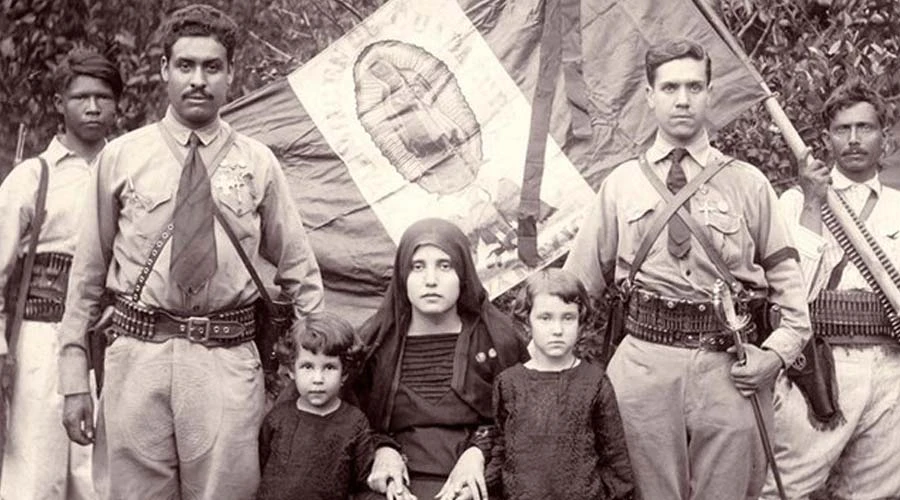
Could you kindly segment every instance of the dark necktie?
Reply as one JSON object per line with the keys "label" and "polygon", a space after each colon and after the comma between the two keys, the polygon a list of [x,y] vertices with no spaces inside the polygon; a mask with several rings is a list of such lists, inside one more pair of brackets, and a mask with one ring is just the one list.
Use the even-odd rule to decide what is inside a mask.
{"label": "dark necktie", "polygon": [[[689,228],[679,217],[676,216],[671,218],[668,224],[668,249],[671,255],[679,259],[685,258],[689,252],[691,243],[691,234]],[[680,162],[687,153],[686,149],[680,148],[676,148],[670,153],[671,163],[670,169],[666,181],[666,186],[673,194],[677,194],[687,183],[686,175]],[[690,213],[690,199],[682,205]]]}
{"label": "dark necktie", "polygon": [[196,134],[191,133],[189,140],[189,152],[183,168],[176,197],[170,268],[171,277],[185,293],[194,294],[206,283],[216,270],[216,245],[214,233],[214,209],[210,181],[198,149],[200,141]]}

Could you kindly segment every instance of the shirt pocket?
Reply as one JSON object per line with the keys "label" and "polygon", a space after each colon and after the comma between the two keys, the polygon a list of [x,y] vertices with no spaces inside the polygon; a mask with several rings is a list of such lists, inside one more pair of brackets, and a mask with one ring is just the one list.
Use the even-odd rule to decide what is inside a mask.
{"label": "shirt pocket", "polygon": [[693,216],[698,218],[707,229],[707,235],[710,239],[714,251],[718,252],[726,264],[733,268],[743,262],[748,245],[744,245],[749,233],[745,226],[743,217],[735,212],[734,207],[727,201],[721,199],[707,204],[702,212]]}
{"label": "shirt pocket", "polygon": [[[647,237],[649,229],[656,217],[657,212],[655,204],[641,202],[625,208],[623,217],[625,226],[619,237],[619,257],[626,261],[630,267],[636,257],[637,252],[645,238]],[[647,255],[648,258],[657,251],[658,247],[654,241]]]}
{"label": "shirt pocket", "polygon": [[223,214],[238,238],[242,240],[256,236],[259,232],[259,206],[261,202],[261,187],[255,174],[251,168],[240,165],[228,165],[224,164],[219,167],[211,180],[213,195],[223,209]]}
{"label": "shirt pocket", "polygon": [[[131,188],[124,194],[122,216],[130,222],[129,227],[133,228],[135,235],[144,240],[156,239],[172,221],[173,213],[174,194],[172,190],[160,189],[147,189]],[[124,226],[122,232],[128,232]]]}

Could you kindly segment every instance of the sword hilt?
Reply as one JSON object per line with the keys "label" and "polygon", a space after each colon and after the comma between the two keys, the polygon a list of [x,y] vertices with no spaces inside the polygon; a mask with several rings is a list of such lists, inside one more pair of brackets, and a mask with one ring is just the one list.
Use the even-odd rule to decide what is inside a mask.
{"label": "sword hilt", "polygon": [[717,279],[713,286],[713,294],[712,299],[714,310],[719,321],[732,333],[738,361],[743,364],[746,360],[746,352],[744,346],[744,340],[741,332],[748,325],[751,320],[750,315],[746,314],[737,314],[734,300],[731,291],[725,282],[721,279]]}

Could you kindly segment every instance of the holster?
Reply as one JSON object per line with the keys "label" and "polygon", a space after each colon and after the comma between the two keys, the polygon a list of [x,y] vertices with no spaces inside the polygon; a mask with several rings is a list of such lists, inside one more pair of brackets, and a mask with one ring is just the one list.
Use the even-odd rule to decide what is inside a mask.
{"label": "holster", "polygon": [[831,348],[825,339],[814,335],[806,344],[801,354],[786,371],[786,375],[802,394],[807,403],[808,409],[808,417],[813,427],[819,430],[827,430],[835,428],[845,422],[837,397],[837,389],[834,360]]}
{"label": "holster", "polygon": [[756,326],[756,336],[752,340],[755,345],[760,346],[780,324],[781,315],[779,306],[768,301],[768,299],[763,297],[758,297],[747,300],[747,310]]}
{"label": "holster", "polygon": [[115,327],[113,322],[115,295],[110,290],[106,290],[102,296],[100,302],[101,315],[94,324],[89,327],[85,334],[85,343],[87,350],[89,368],[94,370],[97,395],[99,397],[103,386],[104,374],[105,351],[110,342],[115,336]]}
{"label": "holster", "polygon": [[[813,336],[807,343],[800,355],[791,366],[786,369],[785,373],[788,378],[800,391],[807,403],[810,423],[818,430],[832,429],[845,421],[838,404],[836,380],[833,356],[831,349],[827,342],[821,337]],[[780,324],[780,307],[761,298],[756,298],[749,301],[748,308],[759,333],[754,343],[760,346]]]}
{"label": "holster", "polygon": [[286,335],[295,319],[295,309],[292,301],[272,298],[271,305],[261,298],[256,301],[256,310],[255,321],[257,330],[254,339],[258,349],[263,370],[268,377],[277,372],[278,364],[275,347],[279,339]]}
{"label": "holster", "polygon": [[625,285],[618,287],[611,287],[610,291],[606,297],[608,306],[608,314],[604,336],[602,358],[605,364],[608,364],[614,352],[615,348],[625,336],[625,323],[628,305],[631,295],[631,290],[630,286]]}
{"label": "holster", "polygon": [[98,321],[88,328],[86,335],[86,342],[89,367],[94,370],[97,395],[99,398],[103,385],[105,351],[110,338],[113,334],[112,329],[114,328],[112,320],[113,314],[113,306],[107,306]]}

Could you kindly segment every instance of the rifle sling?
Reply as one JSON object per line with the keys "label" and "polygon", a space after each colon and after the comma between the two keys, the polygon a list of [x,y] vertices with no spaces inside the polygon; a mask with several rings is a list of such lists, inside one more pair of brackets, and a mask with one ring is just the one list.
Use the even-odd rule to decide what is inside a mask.
{"label": "rifle sling", "polygon": [[685,222],[693,236],[697,239],[701,246],[721,275],[731,287],[733,291],[737,292],[740,285],[734,278],[729,269],[700,226],[683,205],[690,198],[694,195],[701,185],[707,182],[726,166],[733,162],[734,158],[726,157],[705,168],[677,193],[673,195],[658,176],[651,169],[645,155],[641,154],[639,158],[640,167],[645,176],[658,193],[667,204],[664,210],[659,213],[655,218],[639,247],[631,267],[627,283],[631,284],[662,230],[673,216],[678,217]]}
{"label": "rifle sling", "polygon": [[548,0],[542,3],[544,21],[541,25],[538,78],[535,88],[523,176],[523,180],[518,209],[517,234],[517,247],[519,258],[530,267],[536,267],[540,262],[540,257],[537,251],[537,223],[540,218],[540,190],[545,167],[545,157],[553,102],[563,58],[563,16],[561,0]]}
{"label": "rifle sling", "polygon": [[246,253],[226,219],[216,204],[214,214],[217,219],[226,233],[258,289],[259,293],[267,308],[270,312],[274,310],[274,306],[271,298],[266,288],[248,255]]}
{"label": "rifle sling", "polygon": [[48,188],[49,165],[43,157],[38,156],[41,166],[38,188],[36,195],[29,247],[24,259],[20,281],[18,285],[18,294],[11,326],[9,330],[8,347],[11,354],[15,354],[17,341],[24,315],[28,292],[31,284],[32,273],[36,256],[36,250],[42,226],[46,216],[46,199]]}

